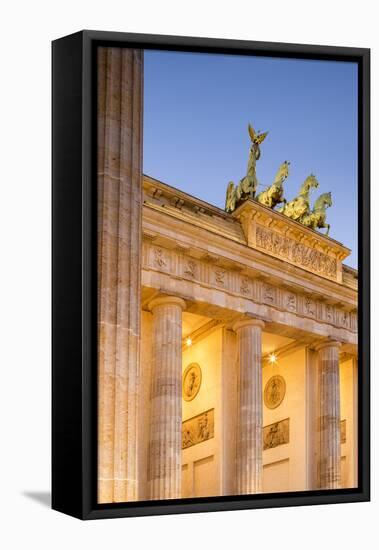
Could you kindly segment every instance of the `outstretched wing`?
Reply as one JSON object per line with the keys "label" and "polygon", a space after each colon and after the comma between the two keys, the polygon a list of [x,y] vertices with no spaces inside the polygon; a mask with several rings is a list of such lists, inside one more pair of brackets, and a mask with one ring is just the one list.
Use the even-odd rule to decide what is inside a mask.
{"label": "outstretched wing", "polygon": [[258,145],[262,143],[268,134],[269,133],[268,131],[263,133],[262,133],[256,136],[255,141]]}
{"label": "outstretched wing", "polygon": [[249,122],[248,128],[249,134],[252,141],[254,142],[256,138],[255,130],[254,129],[250,124]]}

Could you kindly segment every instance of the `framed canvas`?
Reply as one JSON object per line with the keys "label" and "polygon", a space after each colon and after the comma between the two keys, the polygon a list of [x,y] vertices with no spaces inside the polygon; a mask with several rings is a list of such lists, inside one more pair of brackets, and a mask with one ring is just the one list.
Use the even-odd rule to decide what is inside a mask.
{"label": "framed canvas", "polygon": [[370,499],[369,267],[369,49],[85,31],[53,41],[53,267],[52,508],[83,519],[365,501]]}

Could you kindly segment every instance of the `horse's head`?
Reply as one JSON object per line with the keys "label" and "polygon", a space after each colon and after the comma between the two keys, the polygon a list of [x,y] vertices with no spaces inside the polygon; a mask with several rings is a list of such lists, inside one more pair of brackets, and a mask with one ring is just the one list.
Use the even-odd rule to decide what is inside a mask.
{"label": "horse's head", "polygon": [[331,207],[333,203],[332,201],[332,197],[331,192],[327,192],[322,195],[325,207]]}
{"label": "horse's head", "polygon": [[308,191],[313,188],[318,188],[319,184],[319,183],[315,175],[311,174],[305,179],[305,180],[303,184],[303,189],[307,190]]}
{"label": "horse's head", "polygon": [[327,192],[319,196],[317,200],[315,202],[315,209],[323,208],[327,208],[332,206],[332,199],[331,192]]}
{"label": "horse's head", "polygon": [[289,168],[290,162],[288,161],[284,161],[280,166],[276,176],[275,181],[282,181],[288,177],[289,173]]}

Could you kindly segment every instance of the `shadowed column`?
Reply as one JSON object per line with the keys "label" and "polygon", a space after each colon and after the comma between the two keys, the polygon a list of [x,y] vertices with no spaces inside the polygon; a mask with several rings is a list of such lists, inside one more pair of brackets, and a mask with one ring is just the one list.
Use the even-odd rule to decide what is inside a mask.
{"label": "shadowed column", "polygon": [[236,452],[237,468],[237,478],[236,482],[237,494],[254,494],[262,491],[262,451],[263,447],[262,436],[263,411],[262,398],[262,330],[264,326],[263,321],[252,319],[245,319],[236,322],[233,327],[237,334],[239,361],[238,404],[238,424]]}
{"label": "shadowed column", "polygon": [[181,388],[182,370],[182,312],[185,308],[185,303],[182,299],[175,297],[160,297],[150,301],[149,308],[153,314],[153,369],[152,374],[149,464],[150,499],[181,498],[181,437],[182,415],[182,392]]}
{"label": "shadowed column", "polygon": [[341,344],[335,341],[328,341],[317,346],[318,356],[319,400],[319,427],[320,433],[319,446],[319,487],[323,489],[338,489],[341,485],[341,461],[340,438],[340,387],[339,364],[339,348]]}
{"label": "shadowed column", "polygon": [[137,499],[137,393],[139,361],[140,326],[142,177],[142,99],[143,51],[125,48],[100,48],[98,50],[98,392],[98,503],[119,502]]}

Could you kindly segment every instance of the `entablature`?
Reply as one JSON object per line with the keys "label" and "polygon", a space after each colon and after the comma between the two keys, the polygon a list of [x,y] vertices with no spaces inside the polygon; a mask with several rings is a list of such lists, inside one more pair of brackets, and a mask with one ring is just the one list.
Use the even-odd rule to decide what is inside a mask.
{"label": "entablature", "polygon": [[[151,242],[155,248],[168,251],[175,250],[188,260],[190,266],[201,271],[199,266],[205,264],[213,265],[218,274],[218,278],[232,279],[235,273],[245,280],[250,281],[258,281],[271,287],[279,287],[293,293],[306,295],[311,299],[317,299],[329,305],[337,305],[347,311],[357,310],[357,291],[353,288],[322,277],[259,251],[237,242],[232,242],[222,235],[212,233],[205,228],[195,226],[174,216],[168,211],[160,210],[145,203],[143,211],[143,232],[145,242]],[[166,261],[162,259],[157,265]],[[191,271],[191,267],[186,270]]]}
{"label": "entablature", "polygon": [[229,304],[229,309],[237,311],[254,309],[273,323],[294,325],[298,328],[304,327],[311,332],[320,332],[315,325],[319,324],[354,334],[357,334],[357,312],[355,303],[325,297],[322,293],[308,292],[304,289],[296,290],[282,278],[281,283],[273,279],[260,277],[225,261],[219,256],[203,251],[202,256],[191,254],[192,250],[175,242],[172,247],[163,246],[159,236],[154,237],[150,234],[144,235],[142,260],[144,284],[155,288],[180,289],[179,295],[216,305]]}

